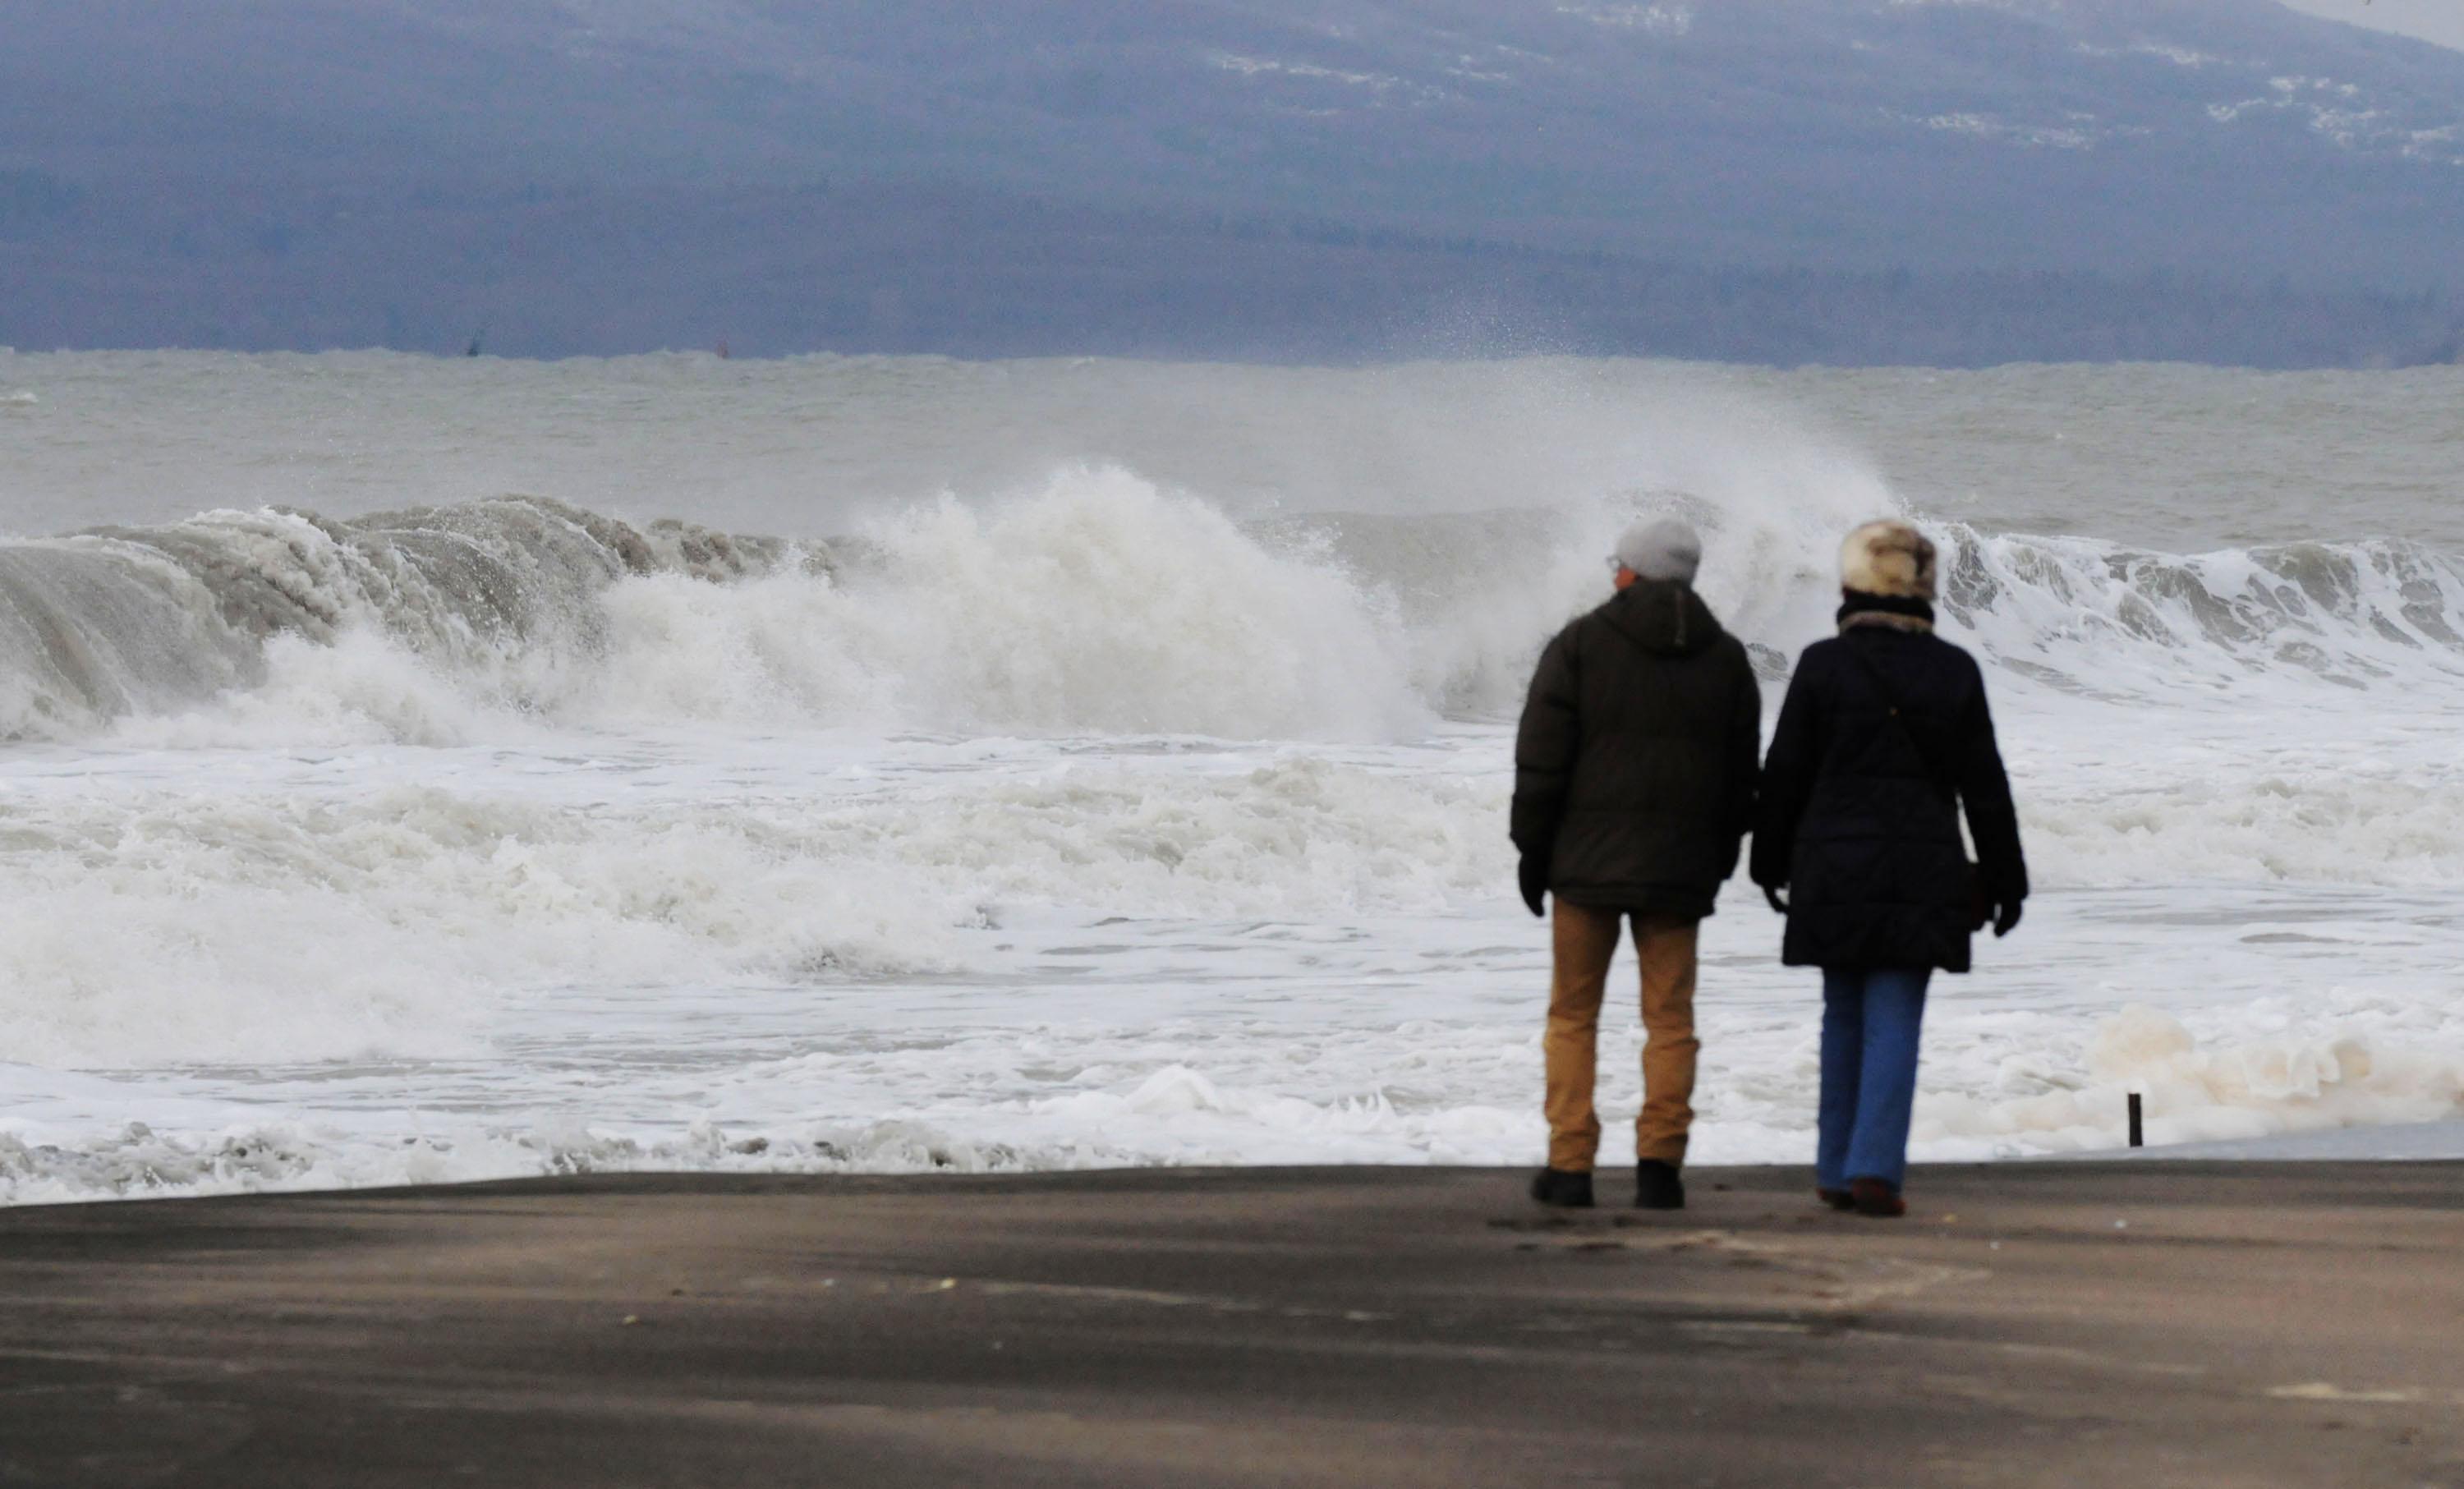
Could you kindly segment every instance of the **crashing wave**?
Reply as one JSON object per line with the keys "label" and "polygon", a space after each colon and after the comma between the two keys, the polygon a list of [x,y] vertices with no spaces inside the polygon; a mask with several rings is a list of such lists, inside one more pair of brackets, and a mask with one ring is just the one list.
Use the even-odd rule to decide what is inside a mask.
{"label": "crashing wave", "polygon": [[[1827,630],[1836,514],[1780,501],[1758,513],[1650,491],[1576,507],[1415,516],[1325,514],[1243,522],[1117,469],[1065,471],[1042,493],[1007,504],[923,503],[827,543],[735,536],[668,520],[639,526],[556,501],[520,495],[336,521],[296,510],[216,511],[178,523],[0,544],[0,736],[65,738],[140,721],[167,743],[197,737],[168,725],[212,704],[253,716],[255,738],[294,723],[314,734],[341,706],[391,738],[451,739],[462,731],[433,721],[460,710],[604,725],[677,722],[852,725],[967,732],[1379,739],[1414,735],[1436,714],[1510,714],[1544,638],[1603,591],[1597,555],[1639,511],[1684,510],[1711,537],[1703,589],[1774,677],[1800,646]],[[2285,675],[2367,689],[2418,674],[2464,675],[2464,564],[2405,542],[2316,543],[2186,557],[1945,527],[1949,624],[2004,670],[2081,693],[2154,696]]]}
{"label": "crashing wave", "polygon": [[107,527],[66,536],[0,545],[0,734],[20,737],[81,734],[121,715],[166,712],[266,680],[266,643],[285,635],[326,645],[356,629],[381,635],[432,663],[475,678],[539,652],[589,652],[605,645],[599,595],[620,579],[667,573],[727,580],[776,569],[790,551],[777,540],[739,538],[671,521],[642,529],[551,499],[511,496],[455,506],[383,513],[341,522],[288,509],[211,512],[165,527]]}
{"label": "crashing wave", "polygon": [[2181,557],[2119,548],[2090,540],[1980,535],[1969,528],[1949,530],[1946,606],[2007,666],[2096,691],[2295,670],[2347,688],[2366,688],[2430,666],[2452,677],[2464,677],[2464,563],[2410,542],[2303,543]]}

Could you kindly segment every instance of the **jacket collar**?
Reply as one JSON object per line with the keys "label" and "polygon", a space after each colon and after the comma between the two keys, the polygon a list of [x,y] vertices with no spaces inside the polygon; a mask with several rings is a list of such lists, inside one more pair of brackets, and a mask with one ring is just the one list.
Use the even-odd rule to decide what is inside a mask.
{"label": "jacket collar", "polygon": [[1934,609],[1927,601],[1912,597],[1883,596],[1852,589],[1843,590],[1843,602],[1836,616],[1842,634],[1852,627],[1873,626],[1915,634],[1929,634],[1934,628]]}
{"label": "jacket collar", "polygon": [[1839,620],[1838,627],[1842,635],[1854,628],[1886,629],[1913,634],[1932,634],[1935,623],[1929,618],[1881,611],[1859,611],[1843,615]]}

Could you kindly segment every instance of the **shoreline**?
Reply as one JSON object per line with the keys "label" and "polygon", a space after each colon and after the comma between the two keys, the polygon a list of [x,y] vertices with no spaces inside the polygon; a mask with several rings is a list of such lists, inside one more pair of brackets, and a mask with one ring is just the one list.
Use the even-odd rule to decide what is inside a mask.
{"label": "shoreline", "polygon": [[2464,1358],[2452,1347],[2455,1299],[2464,1289],[2464,1164],[2183,1161],[1919,1167],[1907,1219],[1881,1223],[1820,1211],[1796,1169],[1694,1169],[1686,1212],[1542,1212],[1522,1196],[1523,1171],[1411,1168],[1083,1171],[1009,1176],[594,1175],[418,1188],[69,1204],[0,1210],[0,1484],[426,1484],[466,1477],[532,1483],[1837,1484],[2065,1484],[2124,1473],[2163,1485],[2464,1483]]}
{"label": "shoreline", "polygon": [[[1140,1171],[1238,1173],[1251,1165],[1114,1164],[1100,1167],[969,1169],[957,1167],[856,1169],[659,1168],[654,1161],[639,1167],[600,1167],[568,1173],[500,1173],[416,1182],[334,1183],[311,1188],[278,1184],[251,1189],[179,1189],[71,1194],[21,1201],[0,1198],[0,1213],[68,1206],[201,1202],[210,1200],[444,1192],[495,1185],[571,1182],[586,1179],[891,1179],[935,1181],[962,1178],[1021,1179]],[[2249,1138],[2152,1144],[2137,1150],[2121,1147],[1920,1163],[1920,1168],[1991,1167],[2010,1165],[2226,1161],[2248,1163],[2399,1163],[2464,1161],[2464,1117],[2419,1122],[2324,1128]],[[1260,1171],[1390,1169],[1476,1171],[1492,1166],[1478,1164],[1284,1164],[1264,1166]],[[1716,1164],[1722,1171],[1780,1173],[1810,1170],[1810,1159]]]}

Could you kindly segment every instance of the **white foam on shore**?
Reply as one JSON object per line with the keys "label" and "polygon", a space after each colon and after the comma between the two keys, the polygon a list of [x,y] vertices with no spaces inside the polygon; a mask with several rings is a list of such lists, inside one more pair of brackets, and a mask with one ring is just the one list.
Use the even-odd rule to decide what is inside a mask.
{"label": "white foam on shore", "polygon": [[1934,1090],[1925,1100],[1911,1139],[1920,1149],[1944,1156],[1998,1156],[2010,1152],[2109,1151],[2126,1141],[2129,1097],[2141,1097],[2146,1141],[2158,1145],[2212,1143],[2336,1130],[2365,1132],[2464,1117],[2464,1019],[2431,1003],[2344,994],[2321,1000],[2326,1007],[2297,1008],[2288,998],[2271,998],[2235,1008],[2230,1020],[2202,1019],[2226,1031],[2202,1040],[2181,1018],[2145,1006],[2130,1006],[2099,1023],[2080,1062],[2015,1075],[2016,1084],[2038,1091],[2001,1099]]}
{"label": "white foam on shore", "polygon": [[[515,1109],[490,1119],[396,1106],[265,1116],[255,1104],[165,1101],[144,1086],[1,1069],[19,1108],[0,1123],[0,1202],[461,1181],[590,1171],[990,1171],[1153,1165],[1419,1163],[1517,1166],[1529,1159],[1535,1123],[1523,1099],[1537,1080],[1536,1049],[1509,1030],[1447,1022],[1341,1031],[1341,1049],[1317,1051],[1293,1028],[1202,1032],[1185,1023],[1125,1039],[1084,1028],[1028,1028],[920,1039],[860,1054],[809,1054],[744,1066],[687,1087],[658,1119]],[[1961,1068],[1970,1044],[1955,1027],[1931,1055],[1912,1153],[1919,1162],[2048,1154],[2116,1155],[2125,1089],[2148,1093],[2150,1140],[2166,1145],[2196,1133],[2263,1134],[2242,1142],[2147,1149],[2149,1156],[2405,1158],[2463,1156],[2464,1102],[2455,1095],[2464,1054],[2403,1050],[2387,1024],[2355,1020],[2322,1044],[2277,1037],[2198,1050],[2170,1019],[2141,1013],[2108,1021],[2081,1071],[2057,1047],[2003,1041],[1987,1070]],[[1814,1070],[1800,1040],[1744,1046],[1735,1028],[1712,1063],[1693,1157],[1698,1164],[1806,1163]],[[1994,1100],[2015,1064],[2063,1088],[2041,1096]],[[1609,1080],[1602,1094],[1612,1118],[1633,1109],[1627,1081]],[[1621,1166],[1631,1155],[1614,1120],[1601,1161]],[[129,1108],[148,1110],[146,1123],[99,1117]]]}
{"label": "white foam on shore", "polygon": [[2344,1128],[2217,1142],[2197,1142],[2096,1153],[2099,1158],[2125,1157],[2147,1160],[2283,1162],[2464,1162],[2464,1119],[2453,1119]]}
{"label": "white foam on shore", "polygon": [[[1538,1017],[1546,956],[1528,918],[1439,891],[1422,911],[1359,909],[1347,918],[1089,920],[1015,905],[996,923],[950,931],[976,974],[503,990],[490,1008],[485,1040],[441,1054],[262,1060],[281,1045],[258,1030],[255,1060],[189,1062],[85,1077],[2,1066],[0,1194],[19,1199],[489,1178],[602,1169],[827,1171],[1068,1168],[1131,1164],[1430,1163],[1521,1165],[1538,1141]],[[2255,994],[2284,966],[2240,891],[2204,886],[2198,901],[2228,917],[2205,930],[2156,917],[2167,896],[2137,890],[2044,899],[2034,912],[2044,954],[2019,958],[1991,948],[1979,977],[1937,984],[1913,1151],[1921,1162],[2108,1150],[2122,1145],[2128,1090],[2147,1095],[2151,1137],[2292,1133],[2464,1114],[2464,1022],[2440,976],[2438,941],[2343,945],[2334,964],[2378,990]],[[1695,1162],[1803,1163],[1812,1146],[1817,998],[1810,975],[1768,964],[1769,923],[1734,895],[1706,930]],[[1618,1006],[1603,1025],[1604,1166],[1631,1161],[1629,1120],[1639,1099],[1633,1011]],[[2167,1009],[2101,1010],[2101,990],[2065,985],[2085,945],[2104,969],[2166,998]],[[2376,902],[2352,890],[2347,916]]]}
{"label": "white foam on shore", "polygon": [[[79,789],[0,798],[0,825],[14,844],[0,870],[0,1007],[16,1059],[102,1068],[193,1062],[446,1055],[463,1047],[493,1011],[540,986],[759,981],[793,984],[953,972],[1001,960],[967,935],[1021,909],[1102,905],[1133,917],[1314,916],[1354,910],[1440,908],[1507,872],[1511,854],[1489,827],[1503,808],[1493,784],[1396,777],[1299,756],[1150,772],[1071,762],[1035,746],[1004,770],[967,772],[935,747],[886,780],[859,756],[792,792],[776,777],[752,794],[665,791],[666,800],[623,803],[631,773],[620,764],[566,778],[583,797],[519,793],[518,772],[480,794],[422,783],[319,796],[141,791],[98,800]],[[385,759],[342,757],[323,769],[340,782],[381,777]]]}

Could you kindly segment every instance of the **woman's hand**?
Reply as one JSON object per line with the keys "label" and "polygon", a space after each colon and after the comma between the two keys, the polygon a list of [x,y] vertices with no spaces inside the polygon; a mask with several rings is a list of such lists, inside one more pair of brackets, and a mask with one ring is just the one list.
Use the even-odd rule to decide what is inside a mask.
{"label": "woman's hand", "polygon": [[1784,916],[1789,913],[1789,906],[1783,895],[1783,887],[1766,885],[1760,887],[1767,902],[1773,911]]}

